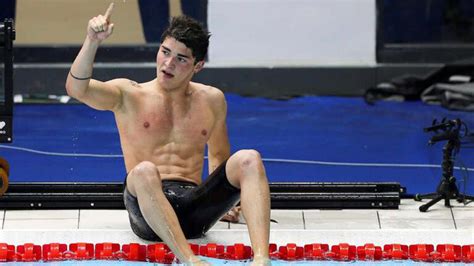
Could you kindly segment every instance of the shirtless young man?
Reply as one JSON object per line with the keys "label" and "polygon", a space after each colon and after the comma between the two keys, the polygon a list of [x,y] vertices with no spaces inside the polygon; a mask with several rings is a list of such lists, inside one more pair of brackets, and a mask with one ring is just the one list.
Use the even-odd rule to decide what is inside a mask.
{"label": "shirtless young man", "polygon": [[[162,37],[162,42],[156,57],[157,78],[141,84],[122,78],[103,82],[91,78],[95,55],[100,43],[111,35],[114,26],[110,21],[113,8],[111,3],[105,14],[92,18],[88,23],[86,39],[68,74],[66,84],[67,94],[98,110],[108,110],[114,113],[118,129],[127,173],[124,200],[129,214],[132,230],[141,238],[165,242],[181,262],[194,265],[208,265],[194,255],[186,239],[200,237],[241,199],[241,208],[247,223],[254,255],[253,264],[269,264],[269,230],[270,202],[268,182],[260,155],[256,150],[242,150],[231,155],[226,125],[226,101],[222,92],[212,86],[191,82],[192,76],[203,68],[210,35],[195,21],[186,17],[175,18]],[[209,176],[203,183],[201,177],[206,143],[208,148]]]}

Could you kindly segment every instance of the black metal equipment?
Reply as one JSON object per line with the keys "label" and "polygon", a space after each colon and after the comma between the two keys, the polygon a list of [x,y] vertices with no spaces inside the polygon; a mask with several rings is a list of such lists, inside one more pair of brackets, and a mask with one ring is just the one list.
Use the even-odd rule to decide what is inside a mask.
{"label": "black metal equipment", "polygon": [[432,145],[440,141],[447,141],[443,148],[442,174],[442,178],[437,188],[436,192],[423,195],[415,194],[415,201],[420,201],[423,199],[432,199],[432,200],[418,208],[421,212],[425,212],[432,206],[444,198],[446,207],[450,207],[450,200],[455,198],[458,202],[462,202],[465,200],[473,200],[474,197],[460,194],[456,183],[456,179],[453,174],[455,155],[459,152],[461,144],[460,135],[462,127],[466,125],[459,119],[451,120],[447,121],[444,119],[439,123],[434,119],[432,126],[423,129],[426,132],[435,132],[435,135],[429,140],[429,145]]}
{"label": "black metal equipment", "polygon": [[3,73],[0,72],[0,80],[3,80],[3,88],[1,88],[3,93],[3,98],[0,92],[0,143],[12,143],[13,103],[13,42],[15,39],[15,32],[12,19],[6,19],[2,24],[0,21],[0,48],[3,48],[0,54],[3,54]]}
{"label": "black metal equipment", "polygon": [[[6,19],[2,24],[0,21],[0,49],[0,54],[3,62],[3,66],[0,70],[0,143],[12,143],[13,103],[13,41],[15,38],[15,32],[12,19]],[[8,179],[9,175],[9,166],[8,161],[0,157],[0,197],[5,193],[8,188],[9,183]]]}
{"label": "black metal equipment", "polygon": [[[400,202],[400,195],[404,190],[399,183],[389,183],[375,182],[371,183],[357,182],[301,182],[293,183],[284,182],[280,183],[270,183],[271,201],[272,209],[361,209],[397,209]],[[10,183],[9,190],[0,199],[0,209],[123,209],[123,183],[119,182],[115,183],[18,183]]]}

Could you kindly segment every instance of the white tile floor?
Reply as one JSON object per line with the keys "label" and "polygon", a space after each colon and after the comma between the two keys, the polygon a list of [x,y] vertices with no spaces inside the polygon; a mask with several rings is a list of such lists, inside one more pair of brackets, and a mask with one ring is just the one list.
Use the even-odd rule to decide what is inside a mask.
{"label": "white tile floor", "polygon": [[[463,245],[468,244],[474,244],[474,203],[464,206],[452,200],[453,208],[445,208],[441,202],[431,208],[429,212],[424,213],[418,212],[418,207],[421,203],[410,200],[402,200],[400,208],[396,210],[272,210],[272,219],[276,221],[271,223],[271,242],[280,245],[291,243],[302,245],[309,243],[326,243],[331,245],[341,243],[347,243],[358,245],[369,243],[380,245],[392,243],[411,244],[419,243],[438,244],[447,243]],[[147,243],[134,235],[129,226],[128,217],[125,210],[37,210],[33,211],[13,210],[0,210],[1,229],[0,234],[0,241],[16,245],[30,242],[38,244],[57,242],[65,243],[84,242],[98,243],[103,242],[109,242],[128,243],[132,242]],[[245,224],[231,224],[219,221],[203,238],[190,241],[196,243],[204,243],[213,242],[227,245],[235,243],[241,243],[250,244]]]}

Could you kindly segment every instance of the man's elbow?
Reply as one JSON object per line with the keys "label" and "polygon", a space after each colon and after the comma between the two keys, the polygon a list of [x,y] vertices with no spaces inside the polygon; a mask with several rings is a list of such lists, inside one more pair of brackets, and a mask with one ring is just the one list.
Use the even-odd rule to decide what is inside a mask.
{"label": "man's elbow", "polygon": [[66,80],[65,86],[66,92],[68,96],[73,97],[73,89],[71,84],[70,84],[69,80]]}
{"label": "man's elbow", "polygon": [[230,157],[230,153],[228,152],[220,151],[222,152],[217,152],[212,154],[211,156],[214,160],[218,162],[218,164],[219,164],[226,160]]}
{"label": "man's elbow", "polygon": [[67,95],[71,97],[79,100],[84,93],[86,89],[85,88],[81,88],[79,87],[71,81],[69,77],[68,78],[66,81],[65,86]]}

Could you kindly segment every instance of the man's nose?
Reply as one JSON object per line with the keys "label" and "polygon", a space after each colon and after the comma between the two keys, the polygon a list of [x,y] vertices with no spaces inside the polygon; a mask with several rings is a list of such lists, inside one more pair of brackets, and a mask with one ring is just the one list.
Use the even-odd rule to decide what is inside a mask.
{"label": "man's nose", "polygon": [[168,67],[174,67],[175,65],[175,57],[171,56],[165,59],[165,65]]}

